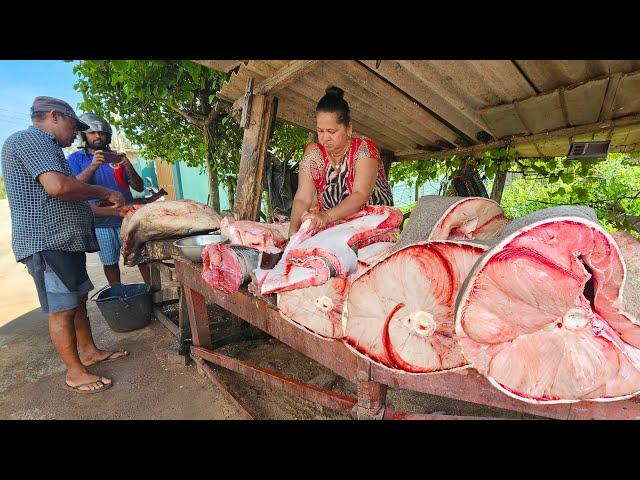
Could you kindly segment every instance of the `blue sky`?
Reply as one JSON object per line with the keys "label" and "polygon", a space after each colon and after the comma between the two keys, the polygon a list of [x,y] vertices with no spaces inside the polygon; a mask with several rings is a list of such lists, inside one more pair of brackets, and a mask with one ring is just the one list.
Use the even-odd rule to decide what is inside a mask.
{"label": "blue sky", "polygon": [[73,72],[74,63],[67,63],[63,61],[47,60],[20,60],[14,61],[0,60],[0,147],[9,135],[30,125],[29,109],[35,97],[41,95],[51,96],[65,100],[80,114],[78,103],[82,101],[82,95],[72,88],[77,79]]}

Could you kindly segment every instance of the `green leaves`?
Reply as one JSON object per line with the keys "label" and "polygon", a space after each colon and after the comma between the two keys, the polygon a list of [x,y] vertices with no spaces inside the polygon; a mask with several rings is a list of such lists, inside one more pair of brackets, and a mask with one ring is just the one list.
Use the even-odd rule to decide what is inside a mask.
{"label": "green leaves", "polygon": [[[509,171],[509,176],[501,203],[510,218],[516,218],[549,206],[568,204],[583,204],[594,208],[603,224],[612,229],[622,228],[619,209],[629,215],[640,215],[640,153],[630,154],[609,154],[607,160],[569,160],[563,157],[517,158],[515,149],[498,149],[484,151],[481,157],[474,160],[480,175],[492,181],[498,171]],[[462,159],[454,157],[408,162],[396,162],[390,170],[389,178],[392,183],[404,181],[411,185],[421,184],[428,180],[443,178],[446,183],[461,164]]]}
{"label": "green leaves", "polygon": [[[585,205],[594,208],[601,223],[609,230],[629,228],[624,222],[624,215],[640,215],[640,200],[638,195],[640,191],[640,165],[629,166],[630,155],[622,154],[610,154],[606,161],[571,162],[567,164],[563,161],[554,162],[558,169],[546,182],[544,178],[532,178],[520,173],[504,191],[501,204],[509,218],[516,218],[540,209],[555,205],[572,204]],[[523,166],[528,160],[522,160]],[[560,186],[558,178],[563,181]]]}
{"label": "green leaves", "polygon": [[565,183],[571,183],[574,179],[574,174],[570,172],[565,172],[560,175],[561,180]]}
{"label": "green leaves", "polygon": [[272,137],[270,143],[271,151],[281,160],[286,160],[293,164],[299,162],[302,158],[305,146],[307,142],[308,132],[305,130],[282,121],[278,120]]}
{"label": "green leaves", "polygon": [[[148,158],[161,158],[170,163],[182,161],[192,166],[206,166],[208,156],[212,165],[211,171],[219,180],[234,179],[237,175],[240,159],[243,131],[227,112],[219,116],[218,124],[206,131],[185,117],[204,119],[219,102],[216,95],[226,79],[226,75],[189,61],[157,60],[131,60],[97,61],[80,61],[73,69],[79,79],[74,88],[83,94],[82,109],[109,118],[112,113],[119,115],[122,129],[129,140],[141,147],[141,154]],[[307,135],[305,130],[282,122],[278,122],[270,145],[278,157],[294,161],[301,159]]]}
{"label": "green leaves", "polygon": [[199,85],[200,80],[201,76],[201,70],[203,67],[191,61],[182,61],[182,66],[186,69],[196,85]]}

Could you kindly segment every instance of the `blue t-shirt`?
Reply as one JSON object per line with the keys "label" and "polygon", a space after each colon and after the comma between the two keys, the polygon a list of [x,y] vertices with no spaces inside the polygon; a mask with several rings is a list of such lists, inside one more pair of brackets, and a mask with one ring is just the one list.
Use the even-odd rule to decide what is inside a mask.
{"label": "blue t-shirt", "polygon": [[[98,167],[89,183],[93,185],[97,185],[121,192],[127,203],[132,202],[133,198],[131,191],[129,189],[123,190],[118,184],[115,178],[115,171],[106,162]],[[83,171],[91,164],[93,157],[93,153],[89,152],[85,147],[69,155],[67,160],[75,177]],[[117,215],[112,217],[95,217],[95,224],[96,228],[116,227],[120,227],[123,219]],[[125,169],[125,175],[128,183],[129,177],[128,173]],[[90,200],[89,202],[93,203],[97,200]]]}

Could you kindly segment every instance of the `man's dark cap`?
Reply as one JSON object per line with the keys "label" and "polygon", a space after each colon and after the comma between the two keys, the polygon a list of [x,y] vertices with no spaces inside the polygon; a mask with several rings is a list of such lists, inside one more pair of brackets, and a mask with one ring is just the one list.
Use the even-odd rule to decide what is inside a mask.
{"label": "man's dark cap", "polygon": [[84,131],[91,127],[87,124],[79,119],[72,107],[66,102],[56,98],[45,96],[37,96],[34,100],[31,110],[31,114],[38,112],[48,112],[54,110],[63,114],[75,120],[79,131]]}

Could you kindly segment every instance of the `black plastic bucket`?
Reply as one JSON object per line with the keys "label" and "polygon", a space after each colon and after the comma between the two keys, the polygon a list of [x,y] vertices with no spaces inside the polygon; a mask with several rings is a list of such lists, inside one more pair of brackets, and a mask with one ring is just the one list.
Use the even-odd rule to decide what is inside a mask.
{"label": "black plastic bucket", "polygon": [[105,287],[90,298],[95,301],[100,311],[105,318],[110,328],[115,331],[120,332],[126,332],[141,328],[149,324],[153,317],[152,304],[151,287],[143,282],[142,284],[123,284],[110,287]]}

